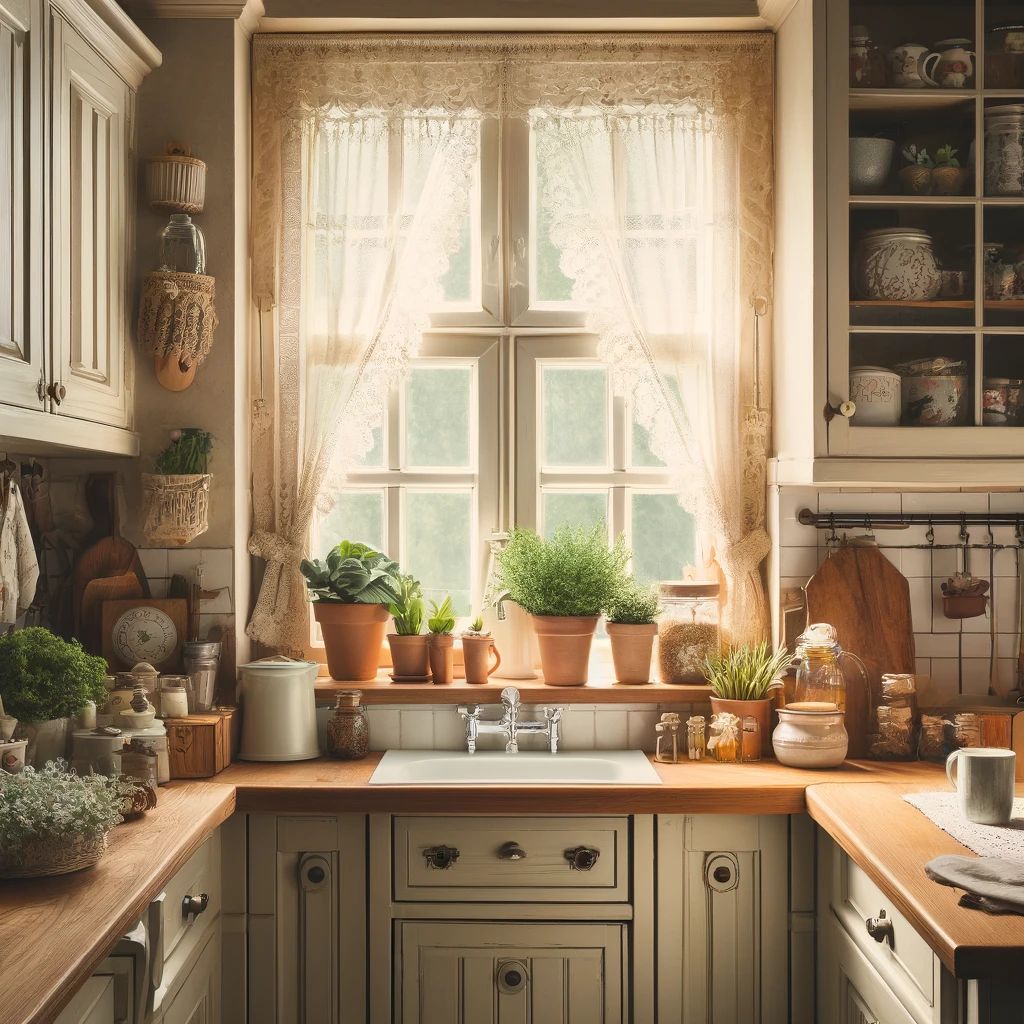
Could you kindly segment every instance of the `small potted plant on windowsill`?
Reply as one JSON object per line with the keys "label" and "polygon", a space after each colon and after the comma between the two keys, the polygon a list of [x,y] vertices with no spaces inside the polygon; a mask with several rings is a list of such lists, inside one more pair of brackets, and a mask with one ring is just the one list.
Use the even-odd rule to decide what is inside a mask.
{"label": "small potted plant on windowsill", "polygon": [[428,647],[430,667],[435,685],[451,684],[454,677],[453,631],[455,627],[455,619],[450,595],[446,596],[441,605],[431,600],[431,612],[428,622]]}
{"label": "small potted plant on windowsill", "polygon": [[400,598],[389,606],[389,610],[393,618],[395,631],[387,636],[391,652],[393,669],[392,679],[396,682],[427,682],[430,678],[428,655],[428,638],[422,631],[425,609],[420,582],[410,575],[401,576],[399,587]]}
{"label": "small potted plant on windowsill", "polygon": [[143,474],[144,534],[147,543],[182,546],[208,530],[209,498],[213,477],[208,472],[208,464],[213,444],[213,434],[198,428],[182,428],[171,432],[169,445],[156,457],[153,474]]}
{"label": "small potted plant on windowsill", "polygon": [[762,750],[771,749],[768,740],[771,722],[771,700],[768,695],[771,690],[781,684],[778,679],[792,658],[785,648],[772,649],[766,641],[756,646],[739,646],[705,659],[705,675],[712,691],[710,701],[713,714],[725,712],[738,716],[741,722],[744,717],[753,717],[758,723]]}
{"label": "small potted plant on windowsill", "polygon": [[485,684],[501,663],[501,658],[490,632],[484,630],[483,616],[479,616],[472,621],[469,628],[462,633],[462,646],[467,684]]}
{"label": "small potted plant on windowsill", "polygon": [[610,638],[613,662],[617,680],[620,684],[639,685],[649,683],[654,638],[657,630],[655,620],[659,610],[658,596],[650,589],[641,586],[634,580],[630,580],[629,584],[608,608],[606,629]]}
{"label": "small potted plant on windowsill", "polygon": [[376,677],[389,614],[389,606],[400,599],[400,574],[398,564],[364,544],[344,540],[328,552],[325,561],[304,559],[299,566],[314,600],[314,615],[321,628],[330,674],[336,681],[369,681]]}
{"label": "small potted plant on windowsill", "polygon": [[530,529],[515,529],[497,559],[499,578],[512,600],[530,614],[538,638],[544,679],[548,685],[569,686],[585,685],[588,677],[588,663],[593,637],[601,611],[610,606],[624,587],[629,552],[621,536],[609,547],[605,524],[598,524],[592,528],[560,526],[551,539],[544,539]]}

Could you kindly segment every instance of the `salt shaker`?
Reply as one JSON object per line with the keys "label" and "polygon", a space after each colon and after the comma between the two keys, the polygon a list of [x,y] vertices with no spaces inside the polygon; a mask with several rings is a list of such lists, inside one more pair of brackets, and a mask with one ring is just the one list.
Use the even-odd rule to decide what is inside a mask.
{"label": "salt shaker", "polygon": [[676,713],[669,712],[661,714],[661,720],[655,725],[656,737],[656,745],[655,760],[666,763],[677,763],[679,759],[678,737],[680,718]]}

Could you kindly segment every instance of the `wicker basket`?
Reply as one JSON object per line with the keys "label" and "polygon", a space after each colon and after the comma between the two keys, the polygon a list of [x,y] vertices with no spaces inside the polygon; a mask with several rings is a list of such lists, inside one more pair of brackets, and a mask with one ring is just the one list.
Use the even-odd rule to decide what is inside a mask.
{"label": "wicker basket", "polygon": [[86,869],[95,865],[105,853],[108,836],[104,833],[76,836],[69,842],[64,843],[52,837],[42,837],[36,840],[24,843],[20,847],[0,849],[0,879],[31,878],[66,874]]}
{"label": "wicker basket", "polygon": [[157,546],[164,545],[183,546],[208,529],[209,497],[212,481],[212,474],[176,475],[143,474],[144,536],[146,541]]}
{"label": "wicker basket", "polygon": [[203,211],[205,197],[206,163],[192,156],[184,146],[173,143],[168,145],[165,154],[151,158],[146,162],[145,175],[147,198],[154,208],[195,215]]}

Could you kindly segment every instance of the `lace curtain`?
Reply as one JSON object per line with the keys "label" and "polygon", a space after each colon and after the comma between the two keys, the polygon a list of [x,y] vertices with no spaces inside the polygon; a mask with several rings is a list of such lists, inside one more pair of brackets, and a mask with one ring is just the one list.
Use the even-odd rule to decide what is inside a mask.
{"label": "lace curtain", "polygon": [[[261,312],[263,391],[254,406],[253,552],[268,561],[249,636],[271,648],[301,650],[309,633],[302,583],[295,567],[306,546],[309,524],[338,448],[351,459],[362,452],[390,384],[405,372],[454,241],[446,227],[466,191],[479,124],[484,118],[528,118],[558,174],[547,195],[564,269],[587,308],[620,387],[637,390],[652,417],[660,452],[676,476],[686,504],[712,539],[728,587],[727,624],[735,640],[763,635],[767,622],[760,566],[768,547],[764,527],[767,396],[753,397],[763,369],[755,364],[751,302],[771,296],[772,40],[766,33],[682,35],[258,36],[254,43],[253,291]],[[421,140],[420,181],[369,246],[364,236],[365,218],[380,217],[382,141],[398,131]]]}

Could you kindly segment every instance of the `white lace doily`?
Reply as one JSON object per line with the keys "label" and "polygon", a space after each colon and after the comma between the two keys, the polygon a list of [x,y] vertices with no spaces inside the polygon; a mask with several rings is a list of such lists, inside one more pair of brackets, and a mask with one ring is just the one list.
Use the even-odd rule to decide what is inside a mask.
{"label": "white lace doily", "polygon": [[979,856],[1004,858],[1024,862],[1024,798],[1015,799],[1010,824],[1003,826],[996,826],[977,824],[965,819],[960,812],[957,794],[949,792],[925,792],[904,795],[904,800],[914,806],[949,835]]}

